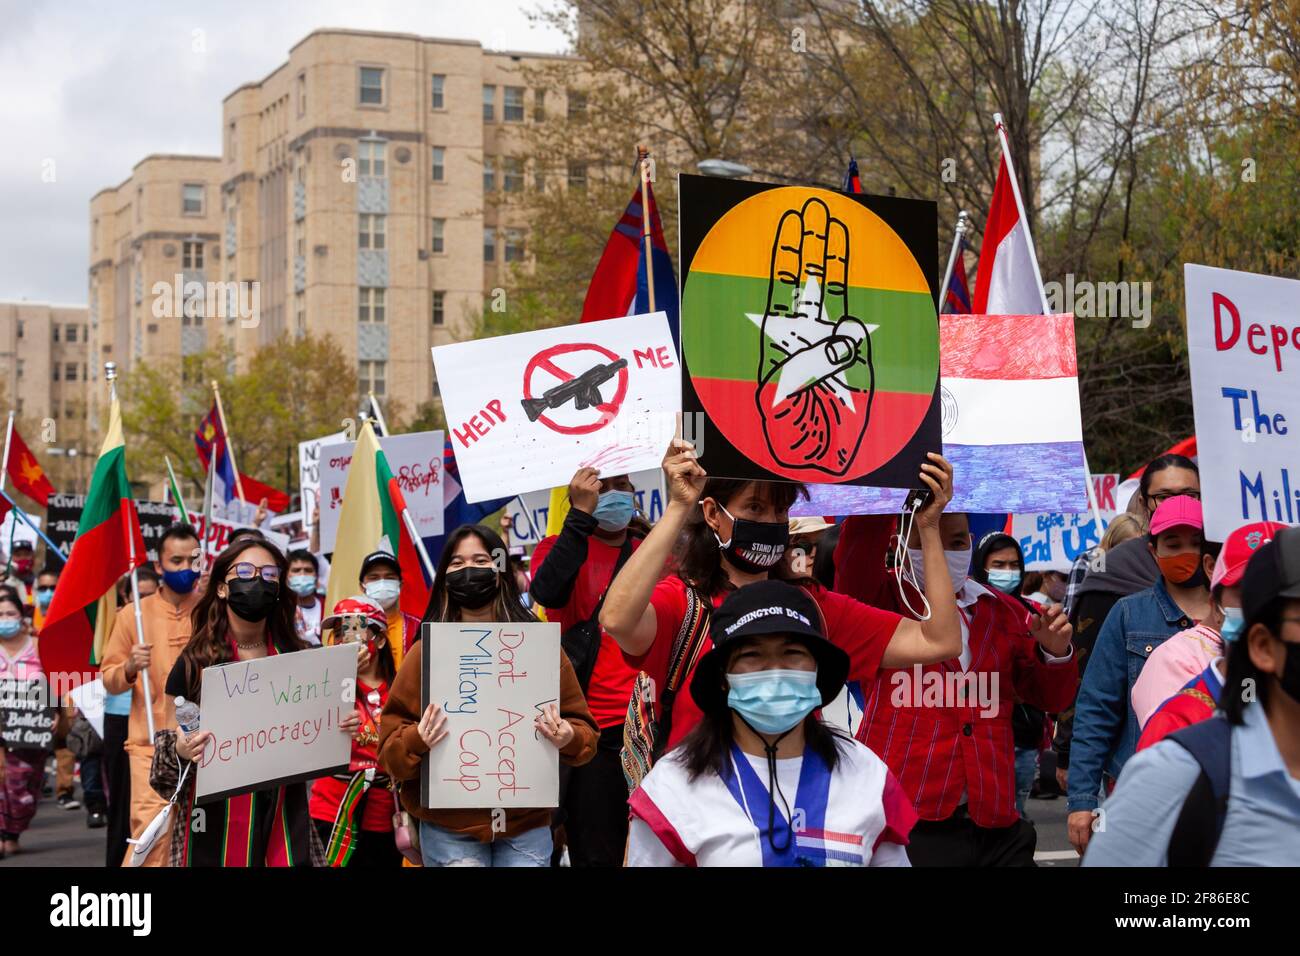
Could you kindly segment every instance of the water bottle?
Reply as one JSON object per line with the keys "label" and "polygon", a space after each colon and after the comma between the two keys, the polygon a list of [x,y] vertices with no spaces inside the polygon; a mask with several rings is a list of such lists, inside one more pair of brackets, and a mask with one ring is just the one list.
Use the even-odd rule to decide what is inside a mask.
{"label": "water bottle", "polygon": [[175,713],[178,724],[187,736],[196,732],[200,725],[200,714],[199,707],[195,704],[186,700],[183,696],[177,696],[175,700]]}

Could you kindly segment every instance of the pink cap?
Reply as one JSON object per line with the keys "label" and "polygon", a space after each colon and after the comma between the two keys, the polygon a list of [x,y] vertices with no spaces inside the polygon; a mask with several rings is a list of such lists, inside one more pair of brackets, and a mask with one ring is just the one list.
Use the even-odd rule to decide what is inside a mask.
{"label": "pink cap", "polygon": [[1240,583],[1249,560],[1261,546],[1271,540],[1285,525],[1269,521],[1248,524],[1236,529],[1229,534],[1218,556],[1211,580],[1211,589],[1219,586],[1232,587]]}
{"label": "pink cap", "polygon": [[1155,536],[1172,527],[1185,526],[1203,530],[1203,517],[1201,501],[1188,495],[1179,495],[1165,500],[1158,505],[1150,522],[1149,533]]}

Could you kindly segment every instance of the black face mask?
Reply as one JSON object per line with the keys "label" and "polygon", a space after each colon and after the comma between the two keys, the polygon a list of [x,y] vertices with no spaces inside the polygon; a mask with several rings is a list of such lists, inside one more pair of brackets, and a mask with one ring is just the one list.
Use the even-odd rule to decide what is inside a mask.
{"label": "black face mask", "polygon": [[1300,644],[1285,641],[1286,654],[1283,671],[1279,679],[1283,691],[1289,695],[1294,701],[1300,702]]}
{"label": "black face mask", "polygon": [[228,594],[227,603],[237,616],[249,622],[259,622],[265,619],[275,607],[279,599],[279,584],[267,581],[259,576],[252,579],[238,578],[227,582]]}
{"label": "black face mask", "polygon": [[[730,540],[724,543],[715,531],[716,538],[726,559],[739,570],[749,573],[760,573],[775,567],[782,559],[789,542],[789,522],[761,522],[733,518],[733,526]],[[728,517],[732,517],[725,507],[719,504],[720,508]]]}
{"label": "black face mask", "polygon": [[475,610],[484,607],[495,599],[499,590],[499,578],[495,569],[488,567],[467,567],[445,574],[447,592],[459,607]]}

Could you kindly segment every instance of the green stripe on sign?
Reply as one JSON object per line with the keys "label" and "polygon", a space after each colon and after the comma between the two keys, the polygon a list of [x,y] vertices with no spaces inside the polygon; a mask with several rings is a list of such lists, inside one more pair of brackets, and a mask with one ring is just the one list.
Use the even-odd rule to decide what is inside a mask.
{"label": "green stripe on sign", "polygon": [[[748,312],[761,313],[766,304],[768,280],[691,271],[683,297],[682,316],[683,349],[692,377],[754,380],[757,374],[759,326],[747,317]],[[933,300],[925,293],[862,288],[849,288],[849,313],[870,325],[880,326],[871,335],[877,389],[905,393],[930,393],[934,388],[938,370],[938,332]],[[866,367],[857,366],[848,376],[850,386],[867,387]]]}
{"label": "green stripe on sign", "polygon": [[78,528],[78,536],[98,526],[115,515],[120,508],[122,498],[132,498],[125,470],[125,446],[120,446],[100,456],[96,463]]}

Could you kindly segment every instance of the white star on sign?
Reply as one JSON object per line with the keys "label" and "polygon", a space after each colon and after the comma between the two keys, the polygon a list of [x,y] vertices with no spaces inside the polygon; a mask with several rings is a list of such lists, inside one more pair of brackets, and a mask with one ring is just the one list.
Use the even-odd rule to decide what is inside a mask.
{"label": "white star on sign", "polygon": [[[791,314],[775,313],[767,317],[766,335],[774,345],[788,356],[826,339],[833,333],[835,322],[826,317],[824,301],[818,310],[820,287],[817,277],[809,276],[802,292],[797,294]],[[794,363],[787,361],[782,367],[779,375],[775,401],[779,402],[821,376],[804,369],[793,368]],[[841,403],[850,409],[854,407],[851,389],[838,373],[829,378],[826,383]],[[746,312],[747,317],[763,331],[765,315]],[[879,325],[865,324],[868,336],[877,330]],[[787,381],[787,370],[793,373]]]}

